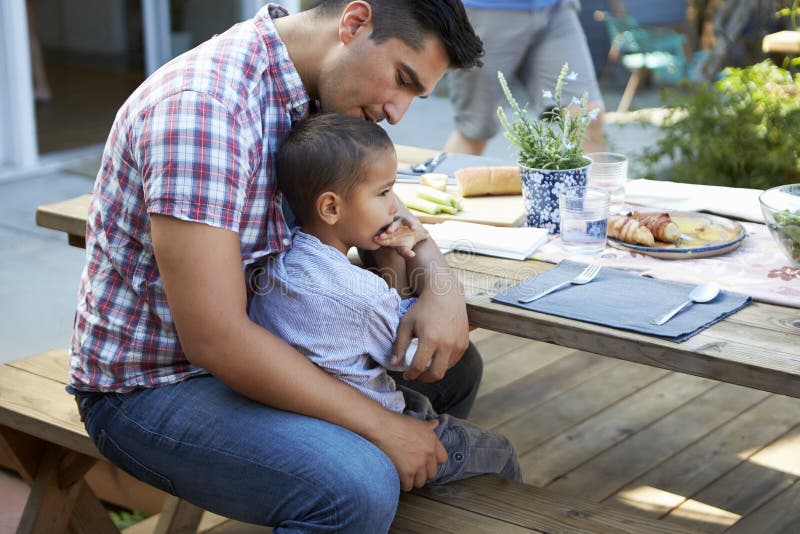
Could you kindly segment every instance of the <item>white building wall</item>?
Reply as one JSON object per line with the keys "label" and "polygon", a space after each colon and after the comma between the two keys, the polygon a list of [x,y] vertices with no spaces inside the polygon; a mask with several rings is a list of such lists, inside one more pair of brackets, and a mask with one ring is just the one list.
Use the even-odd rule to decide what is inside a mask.
{"label": "white building wall", "polygon": [[33,92],[31,72],[25,0],[0,0],[0,169],[10,168],[25,169],[33,166],[37,159],[37,146]]}

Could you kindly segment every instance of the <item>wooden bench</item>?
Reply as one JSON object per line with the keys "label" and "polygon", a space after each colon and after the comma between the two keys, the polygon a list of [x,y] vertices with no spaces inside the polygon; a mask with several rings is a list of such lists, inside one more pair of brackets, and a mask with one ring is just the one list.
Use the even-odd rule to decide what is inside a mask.
{"label": "wooden bench", "polygon": [[[85,473],[102,457],[88,437],[80,420],[74,400],[65,390],[67,375],[67,355],[65,350],[55,350],[0,366],[0,454],[31,486],[31,492],[17,532],[57,533],[69,531],[88,534],[118,532],[101,503],[84,479]],[[563,532],[685,532],[681,528],[632,513],[508,481],[496,476],[483,476],[439,487],[430,487],[402,495],[396,518],[392,528],[392,532],[512,532],[516,531]],[[175,497],[168,497],[158,517],[147,521],[157,533],[197,532],[203,510]]]}
{"label": "wooden bench", "polygon": [[[68,359],[66,350],[56,350],[0,366],[0,454],[32,488],[18,528],[17,533],[53,533],[68,532],[92,534],[118,531],[110,519],[107,512],[84,479],[86,474],[102,457],[86,433],[80,419],[74,399],[65,391]],[[176,498],[168,498],[160,515],[156,533],[189,532],[185,528],[198,525],[202,510]]]}

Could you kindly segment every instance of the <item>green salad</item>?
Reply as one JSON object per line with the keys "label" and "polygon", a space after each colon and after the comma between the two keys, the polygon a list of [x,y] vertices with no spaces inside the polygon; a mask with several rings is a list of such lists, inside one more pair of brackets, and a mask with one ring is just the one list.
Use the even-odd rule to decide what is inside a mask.
{"label": "green salad", "polygon": [[769,226],[778,239],[788,252],[794,262],[800,264],[800,210],[791,211],[787,209],[774,214],[774,223]]}

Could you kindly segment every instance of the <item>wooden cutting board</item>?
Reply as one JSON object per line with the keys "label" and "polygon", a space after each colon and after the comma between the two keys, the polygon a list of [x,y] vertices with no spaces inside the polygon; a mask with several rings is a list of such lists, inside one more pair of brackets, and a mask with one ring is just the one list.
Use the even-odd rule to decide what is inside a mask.
{"label": "wooden cutting board", "polygon": [[[438,223],[448,220],[454,220],[498,226],[510,227],[524,225],[525,211],[521,195],[505,195],[501,196],[468,197],[463,199],[463,210],[454,215],[444,214],[433,215],[417,212],[413,212],[423,223]],[[407,183],[398,183],[393,187],[400,196],[407,195],[413,195],[418,185]],[[453,186],[448,186],[447,192],[457,196],[457,188]]]}

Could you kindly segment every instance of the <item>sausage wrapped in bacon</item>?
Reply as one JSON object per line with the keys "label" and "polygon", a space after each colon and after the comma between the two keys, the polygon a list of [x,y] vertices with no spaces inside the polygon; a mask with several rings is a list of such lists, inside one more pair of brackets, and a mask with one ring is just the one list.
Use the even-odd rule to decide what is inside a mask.
{"label": "sausage wrapped in bacon", "polygon": [[676,241],[680,238],[681,232],[679,228],[671,219],[669,213],[663,213],[655,215],[645,215],[639,212],[628,213],[628,215],[649,229],[655,239],[663,242],[672,243]]}
{"label": "sausage wrapped in bacon", "polygon": [[611,237],[626,243],[645,246],[654,246],[654,237],[651,231],[632,217],[624,216],[611,216],[608,221],[608,235]]}

